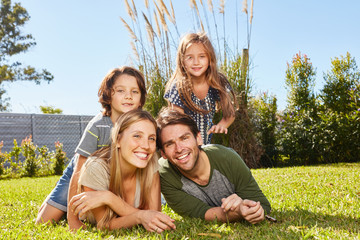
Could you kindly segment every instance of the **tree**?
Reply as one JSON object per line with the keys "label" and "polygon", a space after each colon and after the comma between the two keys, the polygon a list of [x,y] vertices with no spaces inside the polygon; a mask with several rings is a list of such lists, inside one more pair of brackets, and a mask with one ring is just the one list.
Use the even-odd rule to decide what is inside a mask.
{"label": "tree", "polygon": [[3,83],[7,82],[22,81],[33,81],[39,85],[42,81],[49,82],[53,80],[52,74],[45,69],[40,72],[31,66],[24,66],[19,61],[11,62],[10,59],[14,55],[27,52],[31,47],[37,45],[31,34],[23,34],[21,29],[30,18],[28,12],[18,3],[11,4],[11,0],[1,0],[0,13],[0,111],[5,111],[9,110],[9,104],[8,102],[9,98],[4,98],[4,94],[6,93]]}
{"label": "tree", "polygon": [[300,52],[293,57],[291,64],[288,63],[286,74],[286,85],[289,90],[288,98],[289,110],[293,110],[308,109],[310,105],[314,103],[315,98],[313,88],[314,90],[315,76],[315,71],[309,58],[304,54],[302,56]]}
{"label": "tree", "polygon": [[314,92],[315,76],[315,71],[309,58],[304,54],[303,56],[300,52],[293,57],[291,64],[288,63],[286,74],[286,85],[289,91],[288,94],[288,108],[283,113],[282,120],[280,125],[279,142],[281,154],[289,158],[289,163],[296,164],[303,164],[307,165],[316,163],[319,157],[319,152],[317,148],[317,130],[316,125],[319,121],[318,110],[318,106]]}
{"label": "tree", "polygon": [[40,106],[40,109],[43,114],[62,114],[63,110],[59,109],[60,108],[56,108],[52,106]]}
{"label": "tree", "polygon": [[347,113],[359,107],[360,75],[354,58],[351,58],[350,52],[345,55],[347,56],[340,56],[340,58],[336,57],[331,60],[331,70],[324,74],[325,85],[322,91],[321,97],[323,101],[325,108],[328,108],[339,113],[342,112]]}

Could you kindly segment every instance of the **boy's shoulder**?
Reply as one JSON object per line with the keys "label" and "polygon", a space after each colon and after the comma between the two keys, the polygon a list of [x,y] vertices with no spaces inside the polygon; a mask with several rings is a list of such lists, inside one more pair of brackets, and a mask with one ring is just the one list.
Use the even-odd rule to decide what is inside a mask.
{"label": "boy's shoulder", "polygon": [[112,125],[113,125],[111,120],[110,117],[106,116],[105,117],[101,111],[100,113],[99,113],[91,119],[88,125],[90,127],[94,126],[95,127],[102,127],[100,126],[112,127]]}

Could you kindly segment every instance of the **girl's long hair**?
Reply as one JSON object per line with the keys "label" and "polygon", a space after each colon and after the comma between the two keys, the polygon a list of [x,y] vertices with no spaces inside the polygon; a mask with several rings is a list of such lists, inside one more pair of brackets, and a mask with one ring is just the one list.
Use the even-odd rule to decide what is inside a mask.
{"label": "girl's long hair", "polygon": [[[123,180],[121,172],[121,160],[119,154],[120,149],[116,146],[122,137],[125,130],[135,123],[144,120],[149,120],[153,125],[156,130],[156,123],[153,117],[147,112],[142,110],[136,109],[123,114],[120,116],[111,132],[111,145],[100,149],[91,155],[93,161],[105,161],[109,164],[110,176],[109,191],[124,199],[124,191]],[[158,158],[155,151],[153,156],[146,167],[142,169],[138,168],[136,173],[139,177],[140,185],[140,202],[139,209],[147,209],[149,206],[151,188],[155,171],[157,168],[157,162]],[[109,228],[109,226],[111,219],[117,216],[110,207],[106,206],[106,211],[103,218],[97,223],[97,228]],[[86,167],[84,164],[83,172]]]}
{"label": "girl's long hair", "polygon": [[191,96],[193,89],[190,73],[189,75],[185,68],[184,59],[186,51],[193,43],[201,43],[206,51],[209,59],[209,66],[205,73],[205,78],[209,86],[213,87],[214,89],[218,90],[220,97],[220,105],[224,119],[235,115],[234,103],[236,107],[237,104],[234,92],[231,89],[231,94],[227,92],[226,86],[230,85],[225,75],[218,71],[215,51],[209,39],[205,33],[191,33],[184,36],[181,41],[178,48],[176,62],[176,67],[172,76],[166,85],[166,91],[170,91],[175,83],[183,102],[190,110],[202,113],[208,113],[209,111],[203,109],[191,100]]}

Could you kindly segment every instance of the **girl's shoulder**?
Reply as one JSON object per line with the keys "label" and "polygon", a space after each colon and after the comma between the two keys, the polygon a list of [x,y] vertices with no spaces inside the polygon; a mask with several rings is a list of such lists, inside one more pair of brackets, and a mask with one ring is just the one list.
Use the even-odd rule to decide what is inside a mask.
{"label": "girl's shoulder", "polygon": [[180,94],[178,90],[175,81],[170,87],[169,85],[169,89],[165,92],[164,97],[166,99],[171,103],[177,105],[182,108],[184,107],[184,105],[181,99]]}
{"label": "girl's shoulder", "polygon": [[170,83],[169,84],[166,89],[166,92],[164,93],[174,92],[178,92],[176,81],[174,81]]}

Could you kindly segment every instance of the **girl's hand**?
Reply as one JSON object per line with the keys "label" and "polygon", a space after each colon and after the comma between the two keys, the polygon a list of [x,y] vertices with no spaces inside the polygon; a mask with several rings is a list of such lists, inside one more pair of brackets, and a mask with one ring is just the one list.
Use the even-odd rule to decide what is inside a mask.
{"label": "girl's hand", "polygon": [[87,191],[74,196],[73,196],[69,203],[69,207],[74,214],[75,215],[76,215],[80,212],[79,218],[80,217],[81,218],[85,213],[92,209],[100,207],[106,205],[106,198],[109,191]]}
{"label": "girl's hand", "polygon": [[227,134],[228,130],[225,126],[218,124],[217,125],[213,125],[208,131],[207,133],[208,135],[212,133],[223,133]]}
{"label": "girl's hand", "polygon": [[168,216],[158,211],[150,210],[142,210],[138,212],[141,224],[142,224],[147,231],[160,233],[164,231],[165,230],[169,230],[176,229],[176,227],[174,223],[175,220],[172,219]]}

